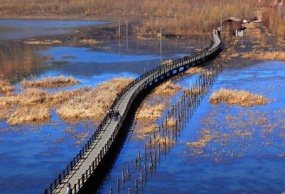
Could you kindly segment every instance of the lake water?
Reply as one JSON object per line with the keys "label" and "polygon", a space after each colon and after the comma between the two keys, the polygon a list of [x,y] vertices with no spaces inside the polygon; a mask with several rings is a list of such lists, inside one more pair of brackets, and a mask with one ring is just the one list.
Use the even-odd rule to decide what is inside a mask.
{"label": "lake water", "polygon": [[108,22],[99,21],[101,22],[93,21],[71,21],[61,20],[63,21],[57,20],[0,20],[0,40],[12,40],[32,37],[50,35],[66,34],[72,32],[76,31],[76,28],[84,27],[88,26],[101,25],[105,24]]}
{"label": "lake water", "polygon": [[[24,78],[28,79],[32,77],[39,79],[50,76],[72,76],[82,83],[71,87],[62,88],[62,90],[68,90],[88,86],[95,87],[99,84],[115,77],[128,77],[135,78],[147,71],[160,65],[162,60],[172,59],[193,53],[195,48],[201,48],[207,45],[208,41],[203,42],[192,40],[163,40],[163,50],[161,53],[159,40],[151,40],[147,41],[127,39],[113,40],[106,43],[104,47],[96,46],[85,47],[67,46],[25,45],[21,40],[21,38],[71,32],[75,29],[85,26],[103,24],[100,22],[61,21],[37,20],[0,20],[0,30],[2,41],[0,39],[0,75],[11,81],[17,88],[16,92],[21,92],[18,82]],[[72,134],[65,131],[67,128],[75,130],[76,135],[85,133],[91,135],[96,128],[87,121],[74,125],[66,123],[59,118],[54,111],[52,117],[48,124],[40,125],[25,125],[11,126],[7,124],[5,120],[0,121],[0,193],[3,194],[41,193],[66,166],[77,153],[88,138],[85,138],[80,145],[76,145],[77,138]],[[7,42],[7,39],[18,39],[16,42]]]}
{"label": "lake water", "polygon": [[[199,107],[177,138],[176,143],[166,154],[161,154],[154,172],[147,175],[145,182],[141,183],[140,175],[134,163],[139,151],[144,157],[144,148],[143,143],[135,138],[135,131],[130,134],[110,174],[106,179],[99,193],[108,193],[111,187],[117,194],[117,179],[121,180],[122,174],[128,167],[131,177],[125,181],[123,189],[120,181],[120,193],[127,193],[129,187],[133,192],[135,188],[135,179],[138,179],[138,193],[281,193],[285,191],[285,179],[284,158],[285,148],[284,137],[285,133],[284,91],[285,67],[285,62],[270,62],[257,63],[253,66],[249,66],[242,69],[224,69],[211,89],[202,101]],[[247,90],[253,93],[262,95],[269,99],[268,105],[245,108],[237,106],[228,106],[224,104],[213,106],[208,101],[211,94],[222,87],[239,90]],[[192,149],[185,143],[199,140],[204,129],[209,129],[213,139],[201,150]],[[187,88],[194,83],[195,77],[189,78],[178,82]],[[242,136],[238,135],[240,131],[248,131],[249,136]],[[142,170],[145,162],[142,162]]]}
{"label": "lake water", "polygon": [[[238,69],[224,69],[210,91],[205,97],[195,113],[187,123],[177,138],[176,143],[166,154],[162,154],[154,172],[148,175],[143,187],[139,187],[139,193],[282,193],[285,189],[284,150],[285,125],[284,116],[284,90],[285,64],[279,61],[258,63]],[[104,47],[86,47],[26,45],[19,42],[12,44],[0,43],[0,70],[4,77],[10,80],[16,85],[20,79],[35,76],[39,79],[48,76],[71,75],[82,82],[78,85],[62,89],[66,90],[87,86],[94,87],[100,83],[116,77],[137,77],[146,71],[158,66],[162,60],[172,59],[194,52],[194,48],[201,48],[209,43],[190,40],[163,40],[163,52],[159,52],[160,46],[159,40],[142,41],[121,39],[109,41]],[[11,126],[7,125],[5,120],[0,122],[0,194],[42,193],[48,185],[78,152],[87,138],[79,145],[74,144],[78,139],[64,130],[71,127],[77,134],[84,133],[91,135],[95,128],[88,121],[72,125],[64,122],[53,112],[51,121],[44,125],[29,125]],[[125,186],[120,193],[127,193],[129,187],[134,191],[134,179],[138,177],[134,162],[139,150],[143,151],[143,141],[135,139],[135,132],[131,132],[113,167],[98,193],[109,193],[110,187],[116,189],[116,180],[121,177],[121,173],[129,167],[131,178],[125,182]],[[254,93],[261,94],[269,99],[269,104],[259,107],[243,108],[236,106],[227,106],[223,104],[215,106],[208,103],[209,95],[221,87],[248,90]],[[203,149],[202,153],[195,152],[185,143],[199,140],[201,133],[204,128],[209,129],[215,136]],[[196,75],[177,82],[188,88],[198,79]],[[244,138],[237,135],[238,130],[247,130],[251,135]],[[1,32],[15,31],[12,26],[0,27]],[[175,102],[181,93],[171,99]],[[225,134],[230,135],[228,139],[221,138]],[[70,27],[77,27],[74,22]],[[20,38],[20,33],[13,38]],[[40,24],[46,27],[48,23]],[[207,119],[214,122],[206,122]]]}

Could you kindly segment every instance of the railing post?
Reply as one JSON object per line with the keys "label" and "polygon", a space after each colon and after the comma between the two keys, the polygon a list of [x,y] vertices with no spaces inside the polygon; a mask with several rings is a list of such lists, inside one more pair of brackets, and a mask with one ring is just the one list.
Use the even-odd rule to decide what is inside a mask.
{"label": "railing post", "polygon": [[74,192],[73,193],[75,194],[77,189],[76,188],[76,184],[74,184],[73,190]]}
{"label": "railing post", "polygon": [[85,180],[84,174],[82,174],[82,186],[84,184]]}

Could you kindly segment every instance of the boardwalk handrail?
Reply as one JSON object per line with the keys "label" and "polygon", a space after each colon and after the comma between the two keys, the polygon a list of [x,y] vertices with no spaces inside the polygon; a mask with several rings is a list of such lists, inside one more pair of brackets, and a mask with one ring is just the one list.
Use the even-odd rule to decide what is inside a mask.
{"label": "boardwalk handrail", "polygon": [[[221,49],[221,42],[215,29],[211,37],[211,44],[204,49],[200,51],[195,53],[193,56],[189,56],[171,61],[171,64],[166,66],[159,66],[145,73],[133,81],[120,93],[116,99],[112,104],[110,108],[115,110],[120,103],[120,102],[128,92],[134,86],[144,79],[147,79],[142,83],[136,89],[131,96],[127,104],[127,106],[115,128],[111,136],[105,145],[100,151],[100,154],[94,159],[93,164],[89,166],[89,170],[82,176],[81,183],[78,179],[78,187],[76,187],[76,183],[73,188],[75,194],[84,183],[87,178],[91,175],[98,165],[101,160],[112,144],[116,137],[127,116],[132,103],[141,91],[143,90],[150,84],[161,76],[176,69],[184,66],[187,64],[191,64],[191,67],[196,66],[196,62],[197,62],[211,56],[216,53]],[[107,123],[109,117],[107,114],[102,121],[98,126],[96,131],[92,135],[75,157],[69,162],[67,166],[54,180],[44,192],[45,193],[52,193],[54,189],[58,186],[74,167],[77,163],[84,155],[91,146],[101,132],[104,127]]]}

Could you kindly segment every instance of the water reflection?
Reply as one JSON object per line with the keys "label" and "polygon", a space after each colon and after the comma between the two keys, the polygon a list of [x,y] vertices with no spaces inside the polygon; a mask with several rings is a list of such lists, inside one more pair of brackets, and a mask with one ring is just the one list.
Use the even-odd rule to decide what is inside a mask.
{"label": "water reflection", "polygon": [[13,82],[17,81],[23,77],[25,77],[36,73],[39,74],[41,70],[40,69],[41,63],[47,58],[43,56],[35,56],[35,52],[38,50],[42,50],[48,48],[45,46],[39,46],[27,45],[19,43],[12,43],[14,44],[7,43],[3,43],[5,44],[0,44],[0,72],[1,76],[4,76],[4,78],[8,79]]}
{"label": "water reflection", "polygon": [[82,27],[98,25],[106,24],[108,22],[88,21],[77,21],[57,20],[0,20],[0,31],[1,33],[0,40],[9,40],[20,39],[30,37],[51,35],[66,34],[75,31],[76,26],[77,27]]}

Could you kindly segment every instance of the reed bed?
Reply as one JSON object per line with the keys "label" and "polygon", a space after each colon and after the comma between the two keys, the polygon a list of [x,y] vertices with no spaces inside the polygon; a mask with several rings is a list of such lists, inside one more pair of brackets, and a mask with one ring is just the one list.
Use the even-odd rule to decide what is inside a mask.
{"label": "reed bed", "polygon": [[178,85],[176,85],[171,81],[166,81],[168,82],[164,83],[158,87],[156,88],[155,89],[153,95],[161,97],[164,97],[173,95],[178,92],[178,91],[182,89],[182,87]]}
{"label": "reed bed", "polygon": [[9,113],[9,109],[0,108],[0,121],[1,121],[8,118]]}
{"label": "reed bed", "polygon": [[58,76],[59,77],[54,77],[44,78],[41,80],[35,80],[29,81],[25,79],[20,82],[20,85],[25,88],[37,87],[48,88],[55,88],[69,86],[75,85],[79,83],[80,82],[76,80],[72,77]]}
{"label": "reed bed", "polygon": [[[21,2],[14,0],[0,0],[1,8],[0,15],[5,16],[17,15],[24,16],[32,16],[30,17],[40,16],[52,18],[65,16],[66,18],[82,16],[91,18],[96,15],[110,15],[114,18],[118,18],[118,20],[123,16],[128,16],[128,20],[140,19],[140,21],[133,25],[133,30],[137,36],[161,36],[161,34],[165,36],[198,35],[207,33],[220,19],[220,10],[223,6],[223,16],[225,19],[234,15],[240,18],[244,18],[246,13],[252,13],[253,8],[256,6],[256,2],[248,0],[230,0],[221,2],[220,0],[197,0],[187,1],[155,0],[151,1],[147,0],[142,0],[138,2],[106,0],[103,3],[102,0],[70,0],[66,1],[50,0],[39,1],[37,0],[28,0]],[[248,16],[252,17],[253,13]],[[162,33],[160,33],[160,29],[162,29]]]}
{"label": "reed bed", "polygon": [[11,94],[14,90],[14,88],[10,82],[6,80],[2,79],[0,79],[0,93],[5,94],[3,95]]}
{"label": "reed bed", "polygon": [[283,51],[276,51],[278,52],[274,51],[276,52],[254,52],[246,53],[242,55],[243,58],[259,60],[276,60],[285,61],[285,52]]}
{"label": "reed bed", "polygon": [[166,125],[166,127],[170,127],[171,128],[175,127],[177,122],[176,119],[171,117],[172,118],[167,118]]}
{"label": "reed bed", "polygon": [[190,75],[195,74],[201,74],[205,72],[205,69],[201,67],[193,67],[184,72],[187,74],[192,74]]}
{"label": "reed bed", "polygon": [[60,44],[63,42],[59,40],[28,40],[23,42],[25,43],[23,44],[36,45],[47,45]]}
{"label": "reed bed", "polygon": [[82,39],[78,42],[85,44],[89,44],[93,45],[96,44],[100,44],[101,42],[97,40],[93,39]]}
{"label": "reed bed", "polygon": [[170,147],[174,145],[175,143],[175,142],[172,138],[168,137],[163,137],[159,135],[158,135],[152,140],[151,144],[152,142],[152,145],[163,145],[167,147]]}
{"label": "reed bed", "polygon": [[161,118],[163,110],[166,108],[166,103],[162,103],[164,104],[159,104],[151,106],[149,105],[144,104],[141,109],[140,109],[136,115],[136,120],[143,122],[153,122],[157,120],[159,118]]}
{"label": "reed bed", "polygon": [[102,120],[112,103],[118,95],[133,79],[121,78],[116,78],[107,82],[100,84],[97,88],[93,89],[87,87],[69,91],[60,91],[53,93],[48,93],[42,89],[32,87],[47,87],[50,88],[53,83],[59,86],[72,82],[65,79],[62,79],[65,81],[59,81],[53,78],[52,80],[48,79],[44,79],[38,82],[34,82],[22,81],[21,83],[27,87],[31,87],[33,88],[26,88],[21,94],[14,94],[7,96],[0,97],[0,109],[2,110],[0,114],[0,120],[7,119],[7,123],[11,125],[15,125],[27,123],[35,123],[47,121],[50,117],[50,111],[58,106],[57,112],[61,117],[72,122],[75,119],[93,119],[97,123]]}
{"label": "reed bed", "polygon": [[204,134],[198,141],[192,142],[187,142],[186,144],[191,147],[196,148],[202,148],[206,147],[207,144],[211,141],[213,137],[209,134]]}
{"label": "reed bed", "polygon": [[91,119],[98,124],[103,118],[106,114],[111,105],[116,98],[125,87],[133,81],[133,79],[125,78],[115,78],[101,84],[96,88],[84,93],[81,95],[71,99],[62,104],[59,109],[55,112],[63,119],[69,121],[74,121],[74,119]]}
{"label": "reed bed", "polygon": [[44,122],[48,120],[51,116],[50,110],[48,108],[39,106],[35,106],[37,107],[23,107],[19,108],[14,112],[11,114],[7,120],[7,123],[11,125],[17,125],[25,123],[33,123]]}
{"label": "reed bed", "polygon": [[261,95],[256,95],[244,90],[239,90],[241,91],[222,88],[221,89],[211,95],[209,102],[213,104],[218,104],[223,102],[229,105],[237,105],[247,107],[258,105],[263,105],[268,103],[268,101],[266,98]]}
{"label": "reed bed", "polygon": [[37,105],[39,104],[43,106],[47,106],[52,107],[58,105],[67,100],[73,97],[78,95],[82,95],[86,92],[92,90],[88,87],[84,88],[80,88],[75,90],[69,91],[61,91],[54,93],[49,93],[41,89],[35,88],[29,88],[25,90],[23,91],[25,92],[16,95],[12,95],[3,97],[0,98],[0,108],[7,108],[18,105],[19,106],[26,106]]}
{"label": "reed bed", "polygon": [[157,131],[159,127],[157,124],[150,123],[144,124],[141,123],[140,126],[137,127],[137,138],[139,139],[143,139],[147,136]]}

